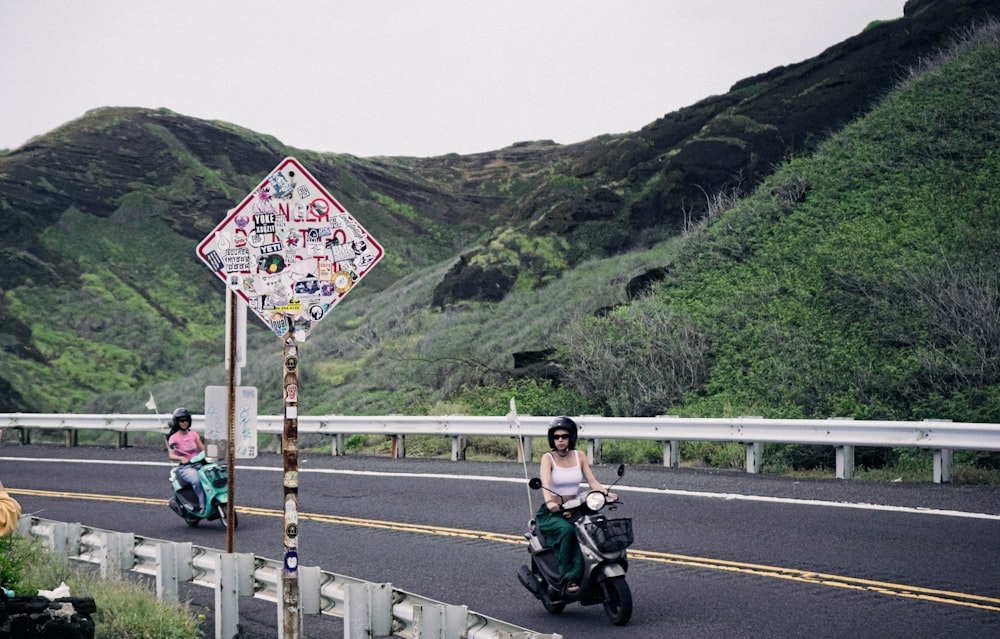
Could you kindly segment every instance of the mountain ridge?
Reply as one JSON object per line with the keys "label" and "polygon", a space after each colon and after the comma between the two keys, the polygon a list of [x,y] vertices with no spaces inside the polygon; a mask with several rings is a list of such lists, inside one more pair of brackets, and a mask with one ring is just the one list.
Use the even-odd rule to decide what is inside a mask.
{"label": "mountain ridge", "polygon": [[[189,367],[210,367],[221,330],[215,321],[221,288],[206,270],[180,262],[181,247],[198,241],[284,155],[295,155],[389,250],[355,296],[373,296],[432,272],[439,278],[424,304],[440,309],[502,302],[514,291],[536,289],[587,260],[619,256],[681,234],[689,223],[707,214],[710,194],[751,190],[786,157],[804,154],[889,92],[903,70],[942,46],[958,30],[997,11],[990,2],[971,0],[910,0],[902,19],[874,26],[802,63],[787,65],[736,83],[731,91],[668,114],[634,133],[605,135],[567,146],[537,140],[468,156],[358,158],[291,148],[274,138],[227,123],[178,116],[168,110],[101,108],[0,156],[0,252],[7,266],[0,332],[5,373],[0,388],[0,410],[76,411],[98,397],[176,380]],[[135,346],[141,335],[165,331],[163,355]],[[135,247],[178,247],[174,253],[156,258],[137,254]],[[73,244],[87,226],[102,229],[81,247]],[[644,277],[663,276],[662,265],[650,265]],[[93,320],[93,308],[110,317]],[[110,367],[125,372],[107,376]]]}

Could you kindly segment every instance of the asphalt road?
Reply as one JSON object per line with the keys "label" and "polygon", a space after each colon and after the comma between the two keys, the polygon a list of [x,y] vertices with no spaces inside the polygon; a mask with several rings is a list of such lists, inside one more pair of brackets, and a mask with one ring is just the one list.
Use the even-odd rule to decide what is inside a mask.
{"label": "asphalt road", "polygon": [[[794,480],[732,472],[630,466],[618,489],[625,503],[615,515],[633,517],[636,534],[628,576],[636,608],[631,623],[622,629],[607,622],[600,606],[570,606],[560,615],[549,615],[516,580],[516,569],[528,560],[525,546],[516,542],[532,513],[521,464],[303,454],[300,459],[301,564],[393,586],[534,630],[576,638],[703,637],[880,637],[1000,637],[1000,491],[991,487],[825,480]],[[0,448],[0,477],[28,512],[45,518],[225,549],[225,531],[217,521],[190,528],[166,507],[168,462],[162,450],[20,446],[6,442]],[[266,454],[255,460],[239,460],[234,474],[236,506],[269,510],[266,515],[241,514],[233,550],[273,559],[282,558],[280,455]],[[276,636],[273,604],[243,598],[240,606],[246,639]],[[339,618],[308,616],[303,633],[309,639],[344,636]],[[184,593],[207,617],[204,630],[212,638],[211,590],[190,585]],[[600,479],[610,483],[616,469],[605,465],[595,469]],[[430,527],[414,532],[412,524]]]}

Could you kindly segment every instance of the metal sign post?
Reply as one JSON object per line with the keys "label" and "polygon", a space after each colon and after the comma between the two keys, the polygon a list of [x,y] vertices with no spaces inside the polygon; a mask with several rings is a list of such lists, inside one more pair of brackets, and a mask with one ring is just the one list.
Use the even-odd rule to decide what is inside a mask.
{"label": "metal sign post", "polygon": [[[298,583],[299,550],[298,497],[299,484],[298,465],[299,344],[306,340],[314,324],[322,320],[384,255],[382,248],[330,193],[293,158],[285,158],[235,209],[198,245],[197,255],[283,341],[284,428],[283,433],[284,572],[282,582],[282,602],[278,609],[283,639],[299,639],[301,632],[301,610]],[[230,401],[229,448],[232,452],[234,405]],[[230,372],[230,387],[235,397],[235,383]]]}
{"label": "metal sign post", "polygon": [[237,305],[234,294],[230,290],[227,294],[227,301],[228,353],[232,354],[227,359],[228,415],[227,424],[227,457],[226,466],[228,479],[227,494],[226,533],[226,553],[234,553],[234,517],[236,495],[235,468],[235,443],[236,395],[239,367],[236,356],[237,350]]}
{"label": "metal sign post", "polygon": [[284,552],[284,566],[282,596],[284,637],[298,637],[301,617],[300,600],[297,576],[298,572],[298,420],[297,412],[298,402],[298,348],[293,337],[289,336],[285,339],[283,355],[284,379],[283,378],[284,398],[283,454]]}

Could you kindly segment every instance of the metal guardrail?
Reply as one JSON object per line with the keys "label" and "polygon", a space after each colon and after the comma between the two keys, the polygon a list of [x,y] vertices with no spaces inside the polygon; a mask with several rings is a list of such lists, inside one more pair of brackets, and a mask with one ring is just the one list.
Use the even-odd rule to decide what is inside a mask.
{"label": "metal guardrail", "polygon": [[[196,546],[188,542],[172,542],[23,515],[18,524],[18,535],[40,539],[55,555],[95,566],[104,579],[133,572],[155,578],[157,598],[162,601],[178,601],[180,583],[188,582],[215,590],[215,637],[237,637],[240,597],[249,596],[278,604],[281,600],[283,563],[246,553],[232,553]],[[298,567],[298,578],[301,614],[322,614],[344,618],[344,638],[396,636],[411,639],[563,639],[559,634],[542,634],[470,611],[466,606],[449,605],[392,587],[390,583],[374,583],[324,571],[317,567]],[[277,605],[277,627],[282,628],[283,606]]]}
{"label": "metal guardrail", "polygon": [[[833,446],[836,452],[837,478],[850,479],[854,472],[854,448],[858,446],[923,448],[934,450],[934,482],[951,481],[952,455],[953,450],[1000,451],[1000,425],[943,421],[910,422],[844,419],[765,419],[757,417],[719,418],[686,418],[665,416],[648,418],[613,418],[594,416],[574,417],[580,428],[580,439],[586,442],[591,463],[601,462],[602,440],[613,439],[657,441],[663,444],[663,466],[679,466],[679,447],[681,441],[718,441],[737,442],[746,446],[746,471],[756,474],[762,468],[764,443],[782,443]],[[332,439],[332,455],[343,455],[345,437],[356,434],[389,436],[393,438],[393,456],[405,457],[405,435],[438,435],[452,438],[452,460],[463,460],[467,438],[477,436],[508,436],[522,439],[524,453],[530,458],[532,437],[545,438],[550,417],[521,416],[517,423],[505,417],[453,416],[298,416],[298,433],[329,435]],[[70,414],[0,413],[0,429],[19,429],[22,443],[30,443],[30,429],[54,429],[67,431],[67,446],[75,445],[79,430],[107,430],[119,433],[119,445],[126,445],[128,433],[165,431],[166,417],[141,414]],[[258,433],[282,435],[284,416],[257,416]],[[204,428],[204,416],[194,415],[194,428]]]}

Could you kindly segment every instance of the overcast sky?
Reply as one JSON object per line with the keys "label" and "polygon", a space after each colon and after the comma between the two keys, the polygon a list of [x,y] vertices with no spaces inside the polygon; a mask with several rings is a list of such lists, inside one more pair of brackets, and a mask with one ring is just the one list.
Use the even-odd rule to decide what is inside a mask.
{"label": "overcast sky", "polygon": [[0,104],[0,149],[15,147],[101,106],[163,107],[188,116],[228,121],[277,138],[296,148],[361,156],[466,154],[502,148],[518,141],[544,139],[570,144],[602,134],[635,131],[665,114],[727,90],[740,79],[807,59],[862,30],[870,21],[901,18],[905,0],[295,0],[173,0],[0,0],[0,58],[4,91]]}

